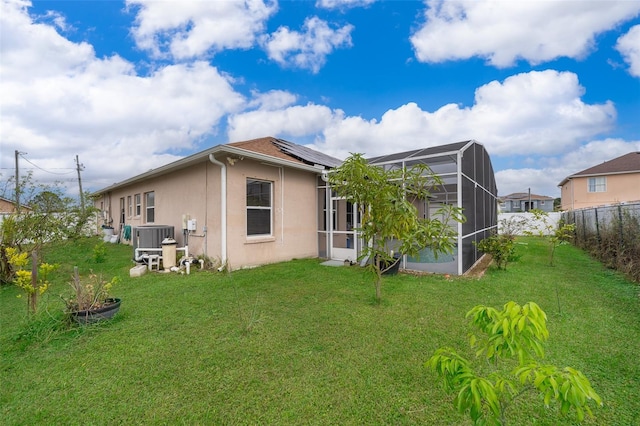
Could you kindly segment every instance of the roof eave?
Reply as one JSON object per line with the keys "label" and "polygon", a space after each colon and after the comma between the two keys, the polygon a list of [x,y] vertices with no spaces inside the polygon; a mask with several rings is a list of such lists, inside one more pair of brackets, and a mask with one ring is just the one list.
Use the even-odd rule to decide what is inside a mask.
{"label": "roof eave", "polygon": [[577,178],[593,177],[608,176],[614,175],[629,174],[640,173],[640,170],[630,170],[626,171],[608,172],[603,173],[599,173],[577,174],[571,175],[562,180],[557,186],[562,186],[568,182],[572,179]]}
{"label": "roof eave", "polygon": [[216,155],[222,153],[237,155],[259,161],[315,173],[320,174],[323,169],[315,166],[283,159],[227,145],[217,145],[217,146],[170,163],[148,171],[133,177],[109,186],[94,192],[93,195],[98,195],[109,192],[118,188],[136,183],[152,177],[159,176],[201,161],[204,159],[208,159],[210,154]]}
{"label": "roof eave", "polygon": [[224,152],[241,156],[259,161],[271,163],[297,169],[310,172],[321,173],[325,166],[323,165],[310,165],[305,163],[288,160],[275,157],[265,154],[257,153],[253,151],[221,144],[219,147],[223,147],[225,149],[220,149],[213,152],[214,156],[218,153]]}

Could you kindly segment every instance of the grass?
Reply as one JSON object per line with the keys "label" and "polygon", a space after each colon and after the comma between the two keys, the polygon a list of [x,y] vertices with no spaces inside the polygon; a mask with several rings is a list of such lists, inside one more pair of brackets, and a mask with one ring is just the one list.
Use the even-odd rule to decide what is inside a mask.
{"label": "grass", "polygon": [[[519,239],[520,260],[502,271],[492,268],[481,278],[400,275],[384,279],[382,305],[374,303],[373,279],[357,267],[324,267],[315,259],[298,260],[227,274],[197,271],[187,275],[153,273],[130,279],[132,248],[109,243],[104,264],[91,260],[96,239],[67,244],[44,254],[45,260],[62,264],[36,318],[26,318],[26,300],[17,298],[18,288],[0,288],[0,417],[5,425],[36,424],[425,424],[449,425],[470,424],[467,418],[453,410],[452,397],[443,391],[436,377],[422,365],[438,347],[451,346],[468,355],[466,312],[477,303],[499,307],[511,299],[522,304],[534,300],[547,313],[550,336],[546,349],[548,363],[581,369],[605,402],[585,424],[627,425],[640,424],[640,305],[637,286],[602,266],[572,246],[558,248],[555,267],[548,266],[547,250],[541,239]],[[64,292],[75,264],[83,275],[90,271],[123,278],[112,293],[124,300],[119,314],[108,323],[82,327],[67,325],[61,313],[64,304],[57,295]],[[574,417],[560,418],[556,408],[545,408],[534,393],[525,395],[508,414],[510,424],[558,425],[574,423]]]}

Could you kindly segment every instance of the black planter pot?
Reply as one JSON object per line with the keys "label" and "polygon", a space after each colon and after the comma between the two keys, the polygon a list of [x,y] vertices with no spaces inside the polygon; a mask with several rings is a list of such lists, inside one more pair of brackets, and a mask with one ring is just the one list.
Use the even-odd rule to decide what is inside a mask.
{"label": "black planter pot", "polygon": [[382,260],[380,266],[381,270],[384,271],[381,275],[395,275],[398,273],[401,262],[401,256],[395,254],[393,262]]}
{"label": "black planter pot", "polygon": [[105,301],[106,305],[96,309],[94,309],[71,312],[71,315],[74,321],[80,324],[91,324],[99,321],[111,319],[119,310],[121,303],[121,299],[117,298],[110,298]]}

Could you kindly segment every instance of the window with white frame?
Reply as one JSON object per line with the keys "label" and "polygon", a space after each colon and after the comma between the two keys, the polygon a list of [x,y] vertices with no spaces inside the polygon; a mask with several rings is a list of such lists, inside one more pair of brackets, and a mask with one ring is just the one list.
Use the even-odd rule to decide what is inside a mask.
{"label": "window with white frame", "polygon": [[155,217],[155,195],[153,191],[145,193],[145,223],[154,223]]}
{"label": "window with white frame", "polygon": [[588,192],[592,193],[593,192],[606,192],[606,177],[590,177],[592,178],[588,178]]}
{"label": "window with white frame", "polygon": [[132,196],[128,195],[130,196],[127,196],[127,213],[129,218],[133,216],[133,211]]}
{"label": "window with white frame", "polygon": [[247,179],[246,186],[247,222],[247,236],[272,235],[272,182],[253,179]]}
{"label": "window with white frame", "polygon": [[142,210],[141,201],[141,193],[140,195],[139,193],[134,195],[135,212],[135,216],[137,217],[141,215],[141,208]]}

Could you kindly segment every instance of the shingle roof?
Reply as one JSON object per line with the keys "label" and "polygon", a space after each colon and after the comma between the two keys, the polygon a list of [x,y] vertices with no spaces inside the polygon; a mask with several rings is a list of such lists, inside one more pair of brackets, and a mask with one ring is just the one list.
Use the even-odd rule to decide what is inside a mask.
{"label": "shingle roof", "polygon": [[583,170],[574,174],[568,176],[560,182],[558,186],[563,186],[570,178],[578,177],[594,176],[627,173],[640,173],[640,151],[635,151]]}
{"label": "shingle roof", "polygon": [[132,177],[97,191],[93,194],[101,194],[122,186],[146,179],[152,176],[158,176],[187,167],[202,161],[207,161],[210,155],[227,152],[238,154],[239,152],[246,156],[252,156],[258,158],[271,160],[289,166],[303,169],[309,171],[318,171],[326,167],[334,167],[340,165],[342,161],[306,147],[283,140],[271,137],[264,137],[251,140],[218,145],[208,149]]}
{"label": "shingle roof", "polygon": [[636,152],[632,152],[594,166],[572,175],[570,177],[586,175],[606,174],[630,172],[640,172],[640,151]]}
{"label": "shingle roof", "polygon": [[553,200],[553,197],[546,196],[542,195],[533,194],[533,193],[529,194],[528,192],[517,192],[519,193],[514,193],[504,196],[499,197],[499,199],[504,200],[527,200],[530,198],[533,200]]}
{"label": "shingle roof", "polygon": [[307,147],[284,140],[271,137],[266,137],[247,141],[231,143],[227,145],[291,161],[312,165],[320,165],[328,167],[336,167],[343,163],[341,160],[311,149]]}

